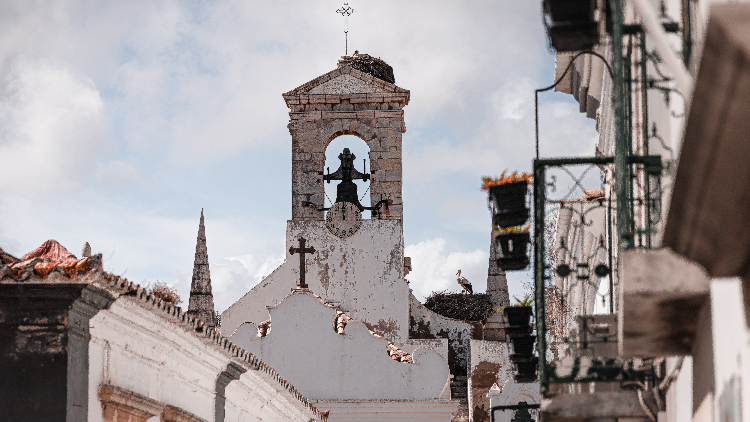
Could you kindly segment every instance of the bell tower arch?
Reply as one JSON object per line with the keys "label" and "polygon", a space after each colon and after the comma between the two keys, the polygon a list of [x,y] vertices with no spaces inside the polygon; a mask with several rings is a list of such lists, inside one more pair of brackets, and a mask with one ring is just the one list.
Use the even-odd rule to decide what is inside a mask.
{"label": "bell tower arch", "polygon": [[318,210],[324,206],[324,187],[325,153],[328,144],[334,139],[343,135],[354,135],[365,141],[369,145],[370,177],[370,201],[372,205],[382,200],[388,200],[388,206],[377,214],[377,218],[401,220],[403,215],[402,186],[402,135],[406,130],[404,121],[403,108],[409,103],[410,92],[395,85],[392,68],[382,60],[363,54],[356,54],[343,57],[337,68],[283,95],[290,112],[289,132],[292,137],[292,221],[309,221],[324,220],[323,212]]}

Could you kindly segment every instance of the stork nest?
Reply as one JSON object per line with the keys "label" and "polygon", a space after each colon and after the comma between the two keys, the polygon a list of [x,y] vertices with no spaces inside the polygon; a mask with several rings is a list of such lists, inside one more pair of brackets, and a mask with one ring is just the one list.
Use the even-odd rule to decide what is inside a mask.
{"label": "stork nest", "polygon": [[434,292],[426,298],[424,305],[432,311],[442,316],[455,319],[470,321],[484,321],[490,316],[496,312],[489,295],[485,293],[469,294],[450,294],[446,291]]}
{"label": "stork nest", "polygon": [[353,68],[369,74],[388,83],[395,83],[393,68],[384,61],[366,54],[358,54],[353,56],[351,60],[348,64]]}

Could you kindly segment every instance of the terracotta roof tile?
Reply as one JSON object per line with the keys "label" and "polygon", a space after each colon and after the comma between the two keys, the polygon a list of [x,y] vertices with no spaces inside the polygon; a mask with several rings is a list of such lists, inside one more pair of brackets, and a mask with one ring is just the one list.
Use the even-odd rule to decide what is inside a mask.
{"label": "terracotta roof tile", "polygon": [[15,263],[19,261],[19,259],[11,255],[6,252],[1,248],[0,249],[0,265],[6,265]]}
{"label": "terracotta roof tile", "polygon": [[76,257],[58,242],[56,240],[50,239],[45,242],[38,248],[28,253],[21,258],[21,261],[25,261],[33,258],[48,259],[52,261],[63,262],[75,260],[78,261]]}

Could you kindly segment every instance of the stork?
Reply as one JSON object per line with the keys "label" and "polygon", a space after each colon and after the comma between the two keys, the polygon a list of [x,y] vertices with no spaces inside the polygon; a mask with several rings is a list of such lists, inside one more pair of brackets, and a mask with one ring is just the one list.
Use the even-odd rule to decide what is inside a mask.
{"label": "stork", "polygon": [[464,289],[464,291],[470,293],[468,294],[473,294],[472,287],[471,283],[464,277],[461,276],[461,269],[459,269],[456,275],[457,279],[457,283]]}

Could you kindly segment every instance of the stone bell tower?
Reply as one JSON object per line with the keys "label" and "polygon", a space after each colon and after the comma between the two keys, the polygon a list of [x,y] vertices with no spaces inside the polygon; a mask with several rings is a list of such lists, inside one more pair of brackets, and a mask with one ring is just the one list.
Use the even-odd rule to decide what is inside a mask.
{"label": "stone bell tower", "polygon": [[[402,178],[402,135],[405,131],[403,108],[409,101],[409,91],[395,86],[392,67],[381,60],[362,53],[338,61],[338,68],[282,95],[290,111],[289,131],[292,139],[292,218],[286,224],[286,261],[254,287],[222,314],[222,333],[229,336],[243,323],[259,324],[269,318],[268,306],[277,306],[297,285],[306,284],[311,291],[355,319],[364,323],[372,331],[399,344],[409,337],[409,288],[404,276]],[[370,169],[355,169],[355,156],[347,149],[328,152],[329,157],[339,157],[340,168],[331,174],[324,174],[327,148],[331,141],[342,135],[354,135],[365,141],[369,147]],[[364,207],[359,202],[354,180],[370,180],[370,207]],[[338,181],[336,203],[326,209],[324,183],[328,180]],[[297,252],[308,247],[315,250],[303,256]],[[371,218],[362,220],[362,211],[372,211]]]}
{"label": "stone bell tower", "polygon": [[322,221],[325,214],[307,203],[315,204],[319,210],[324,206],[324,172],[326,148],[331,141],[342,135],[354,135],[365,141],[369,147],[371,173],[370,198],[373,205],[382,199],[390,201],[387,209],[377,214],[379,219],[402,219],[403,212],[402,191],[402,135],[405,131],[403,108],[409,103],[410,92],[395,85],[392,68],[381,60],[367,55],[343,56],[337,68],[283,95],[290,112],[290,122],[288,126],[292,139],[292,221]]}

